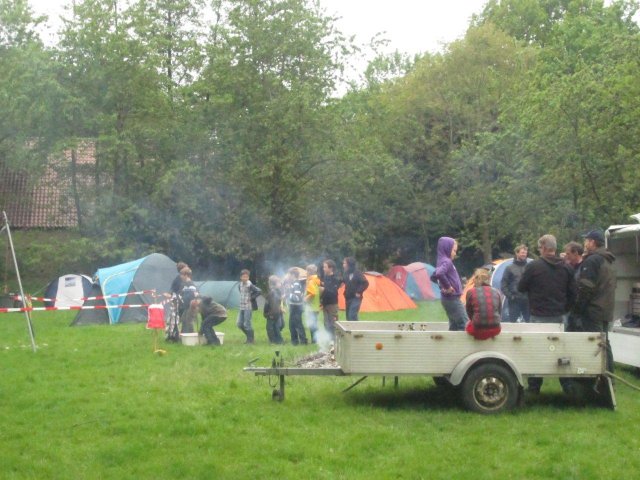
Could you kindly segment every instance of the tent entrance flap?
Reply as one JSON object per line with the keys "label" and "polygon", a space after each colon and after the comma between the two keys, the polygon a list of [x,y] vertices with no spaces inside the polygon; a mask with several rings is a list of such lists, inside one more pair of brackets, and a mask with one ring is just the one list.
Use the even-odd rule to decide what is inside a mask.
{"label": "tent entrance flap", "polygon": [[[114,295],[120,293],[128,293],[135,273],[141,262],[132,262],[137,264],[126,270],[110,272],[107,272],[113,269],[104,269],[98,271],[98,277],[100,281],[104,295],[106,296],[105,302],[107,306],[120,306],[124,304],[126,297],[119,297],[109,298],[109,295]],[[119,308],[108,308],[107,311],[109,318],[109,323],[113,324],[119,322],[121,311]]]}

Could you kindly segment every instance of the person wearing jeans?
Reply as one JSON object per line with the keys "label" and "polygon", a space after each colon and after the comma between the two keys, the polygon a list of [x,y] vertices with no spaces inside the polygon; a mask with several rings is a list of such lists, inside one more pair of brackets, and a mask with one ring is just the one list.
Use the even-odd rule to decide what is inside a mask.
{"label": "person wearing jeans", "polygon": [[521,316],[524,322],[529,322],[530,318],[529,303],[527,295],[522,293],[517,290],[517,286],[527,264],[528,249],[526,245],[522,244],[514,250],[515,256],[512,264],[507,267],[501,281],[501,289],[507,300],[509,321],[515,323]]}
{"label": "person wearing jeans", "polygon": [[253,285],[249,279],[250,271],[245,269],[241,271],[240,282],[238,286],[240,294],[239,309],[237,324],[238,328],[246,335],[246,339],[245,343],[250,344],[255,343],[254,332],[252,325],[252,311],[258,306],[254,305],[257,297],[261,294],[260,289]]}
{"label": "person wearing jeans", "polygon": [[345,286],[344,293],[346,308],[346,319],[350,321],[357,321],[359,312],[362,302],[364,292],[368,288],[369,283],[363,273],[357,270],[355,257],[346,257],[343,261],[343,266],[344,274],[343,278]]}
{"label": "person wearing jeans", "polygon": [[457,242],[453,238],[447,237],[442,237],[438,240],[437,251],[438,255],[436,268],[434,272],[431,276],[431,280],[439,284],[441,291],[441,303],[446,313],[449,320],[449,331],[463,331],[468,320],[467,312],[461,300],[461,296],[463,291],[461,281],[456,268],[453,263],[453,259],[456,257],[458,246]]}

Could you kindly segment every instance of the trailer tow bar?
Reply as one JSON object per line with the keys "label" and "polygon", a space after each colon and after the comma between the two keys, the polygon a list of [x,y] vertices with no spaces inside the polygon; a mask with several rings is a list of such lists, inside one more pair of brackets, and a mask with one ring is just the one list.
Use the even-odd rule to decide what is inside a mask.
{"label": "trailer tow bar", "polygon": [[[253,373],[257,376],[266,376],[269,380],[269,385],[272,389],[272,400],[282,402],[285,398],[285,376],[345,376],[344,371],[339,367],[320,367],[316,368],[306,367],[289,367],[285,366],[284,359],[280,351],[276,351],[270,367],[256,367],[254,364],[259,358],[254,359],[249,362],[247,367],[242,370]],[[358,384],[367,377],[363,377],[346,390],[346,391]],[[271,377],[277,377],[279,380],[272,384]]]}

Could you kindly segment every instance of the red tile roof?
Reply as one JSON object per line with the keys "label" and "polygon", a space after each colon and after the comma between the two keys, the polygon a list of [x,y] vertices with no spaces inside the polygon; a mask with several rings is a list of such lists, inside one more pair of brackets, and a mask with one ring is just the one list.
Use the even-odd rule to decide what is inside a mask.
{"label": "red tile roof", "polygon": [[[0,210],[4,210],[7,214],[10,226],[14,228],[68,228],[77,227],[78,223],[73,197],[70,175],[64,173],[69,171],[71,163],[71,150],[60,157],[50,159],[48,165],[39,170],[10,170],[0,161]],[[77,165],[85,165],[95,163],[95,144],[91,142],[86,142],[77,148]]]}

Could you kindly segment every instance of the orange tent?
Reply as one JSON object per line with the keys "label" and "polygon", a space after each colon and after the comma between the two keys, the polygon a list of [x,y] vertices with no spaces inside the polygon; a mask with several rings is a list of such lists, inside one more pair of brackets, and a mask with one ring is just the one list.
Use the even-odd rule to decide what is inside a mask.
{"label": "orange tent", "polygon": [[[363,312],[370,312],[389,311],[418,308],[411,298],[405,293],[403,289],[387,277],[377,272],[365,272],[364,274],[369,283],[368,289],[364,292],[362,305],[360,311]],[[344,284],[339,288],[339,308],[345,311]]]}
{"label": "orange tent", "polygon": [[[475,280],[475,275],[472,275],[467,281],[463,288],[463,292],[461,297],[461,301],[466,304],[466,296],[469,290],[473,288]],[[504,259],[497,259],[492,261],[491,272],[499,265],[505,261]],[[481,267],[484,268],[486,267]]]}

